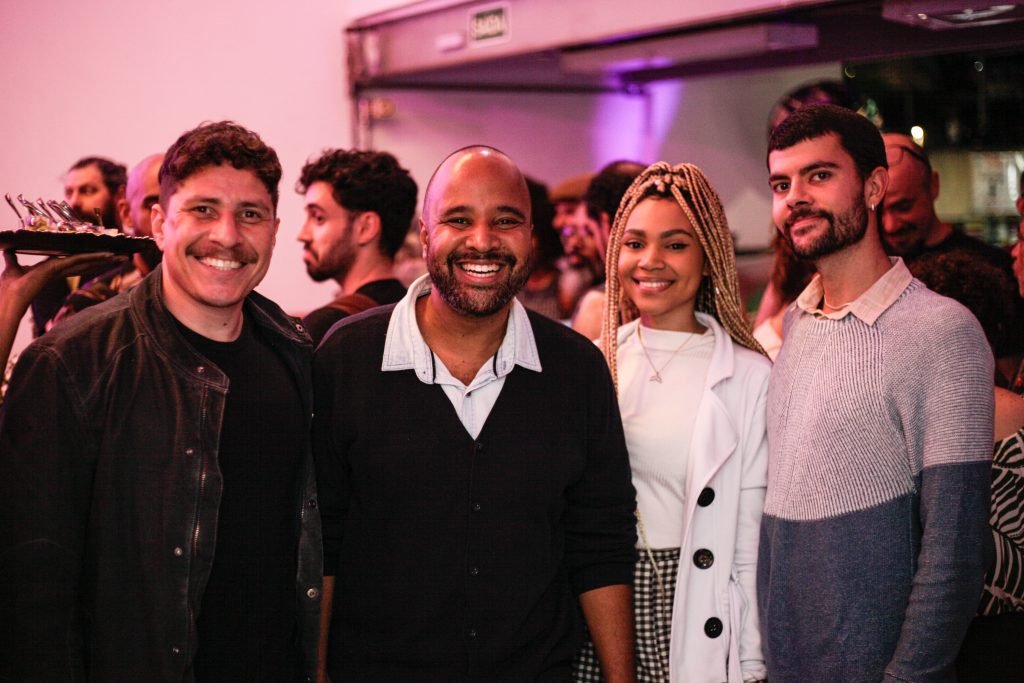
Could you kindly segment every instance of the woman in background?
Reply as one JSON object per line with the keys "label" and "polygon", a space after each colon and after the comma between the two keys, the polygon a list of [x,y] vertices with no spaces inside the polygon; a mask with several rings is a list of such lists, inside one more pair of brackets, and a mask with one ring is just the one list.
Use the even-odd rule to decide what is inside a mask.
{"label": "woman in background", "polygon": [[[639,553],[634,582],[638,678],[643,681],[736,682],[766,679],[756,609],[756,560],[767,472],[765,403],[770,365],[742,313],[732,240],[720,200],[704,175],[695,165],[658,163],[644,170],[626,193],[611,230],[607,260],[608,286],[601,344],[617,387],[637,498]],[[592,646],[588,643],[577,658],[576,680],[602,680]]]}

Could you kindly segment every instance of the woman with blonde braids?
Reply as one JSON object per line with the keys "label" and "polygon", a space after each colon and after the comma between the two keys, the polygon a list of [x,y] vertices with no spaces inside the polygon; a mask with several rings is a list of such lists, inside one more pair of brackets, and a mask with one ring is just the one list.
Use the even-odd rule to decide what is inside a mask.
{"label": "woman with blonde braids", "polygon": [[[696,683],[755,681],[766,678],[756,611],[755,581],[759,529],[768,471],[764,407],[771,364],[752,335],[741,308],[732,240],[720,200],[703,173],[694,165],[659,162],[644,170],[624,196],[613,225],[607,256],[607,301],[601,343],[617,387],[638,502],[638,560],[634,582],[638,680]],[[602,680],[589,642],[578,656],[574,673],[579,681]]]}

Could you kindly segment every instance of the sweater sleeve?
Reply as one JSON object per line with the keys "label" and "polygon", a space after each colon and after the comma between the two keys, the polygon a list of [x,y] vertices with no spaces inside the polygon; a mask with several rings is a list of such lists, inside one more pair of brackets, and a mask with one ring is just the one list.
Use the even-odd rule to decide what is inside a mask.
{"label": "sweater sleeve", "polygon": [[[961,642],[979,602],[987,559],[991,547],[988,520],[993,432],[993,360],[978,322],[964,309],[945,311],[946,324],[918,326],[916,339],[904,345],[920,351],[914,355],[891,349],[894,364],[914,357],[914,365],[905,372],[887,372],[893,381],[892,394],[898,397],[895,406],[911,453],[920,455],[919,502],[920,546],[912,588],[895,652],[885,671],[886,680],[911,681],[947,680]],[[895,383],[908,377],[916,378],[899,388]]]}
{"label": "sweater sleeve", "polygon": [[0,614],[4,614],[3,645],[0,649],[0,680],[80,680],[84,679],[82,617],[78,607],[79,579],[90,507],[95,453],[72,393],[71,383],[55,353],[38,345],[29,347],[16,366],[0,419],[0,577]]}
{"label": "sweater sleeve", "polygon": [[581,479],[569,489],[566,528],[566,554],[572,588],[577,595],[593,589],[616,584],[632,584],[635,561],[636,534],[634,513],[636,504],[622,424],[613,384],[603,359],[594,347],[586,349],[588,359],[594,359],[586,381],[590,389],[584,393],[587,464]]}

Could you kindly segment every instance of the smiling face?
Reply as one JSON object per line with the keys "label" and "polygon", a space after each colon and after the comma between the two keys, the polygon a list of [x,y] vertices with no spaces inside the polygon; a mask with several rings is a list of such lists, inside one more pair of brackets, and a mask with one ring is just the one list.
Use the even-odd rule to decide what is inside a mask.
{"label": "smiling face", "polygon": [[599,276],[603,271],[603,263],[599,248],[599,233],[601,225],[588,214],[586,202],[578,202],[572,212],[563,221],[559,230],[564,250],[569,266],[573,268],[588,268]]}
{"label": "smiling face", "polygon": [[313,280],[319,282],[329,279],[335,279],[340,283],[345,277],[355,261],[357,250],[352,223],[354,214],[338,204],[333,197],[331,185],[323,180],[311,183],[305,194],[306,208],[306,219],[298,235],[298,240],[304,244],[303,258],[309,275]]}
{"label": "smiling face", "polygon": [[867,233],[868,224],[867,203],[877,201],[875,183],[867,183],[860,176],[852,158],[842,147],[836,134],[830,134],[800,142],[788,148],[772,151],[769,156],[770,182],[772,193],[772,213],[774,224],[789,242],[798,257],[813,261],[829,256],[861,241]]}
{"label": "smiling face", "polygon": [[934,241],[933,235],[940,223],[934,208],[934,203],[938,196],[938,176],[919,157],[914,144],[906,135],[887,134],[882,137],[886,142],[887,155],[890,160],[888,187],[881,216],[884,241],[891,252],[901,255],[914,255]]}
{"label": "smiling face", "polygon": [[240,321],[243,300],[263,278],[269,266],[278,224],[269,192],[253,171],[222,165],[203,168],[182,181],[169,198],[166,207],[157,204],[153,210],[153,233],[163,253],[163,286],[168,309],[180,322],[200,333],[204,333],[202,321],[216,318]]}
{"label": "smiling face", "polygon": [[522,175],[507,157],[489,149],[475,148],[447,159],[435,174],[426,194],[420,235],[427,267],[439,302],[458,314],[477,317],[489,316],[504,310],[528,279],[532,232],[529,195]]}
{"label": "smiling face", "polygon": [[706,268],[705,255],[694,229],[684,212],[674,199],[650,198],[639,202],[629,216],[625,225],[618,262],[618,273],[625,296],[632,301],[639,311],[642,324],[650,328],[691,332],[697,324],[694,313],[698,294]]}

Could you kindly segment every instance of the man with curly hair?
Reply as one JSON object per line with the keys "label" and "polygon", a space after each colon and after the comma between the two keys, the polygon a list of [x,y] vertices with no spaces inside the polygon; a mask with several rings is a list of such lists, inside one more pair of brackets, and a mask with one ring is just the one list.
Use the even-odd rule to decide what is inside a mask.
{"label": "man with curly hair", "polygon": [[318,282],[333,278],[341,288],[341,294],[330,303],[309,313],[303,322],[317,345],[336,322],[347,316],[375,306],[398,302],[405,294],[405,288],[394,276],[394,258],[409,232],[417,198],[417,186],[407,170],[401,167],[395,157],[385,152],[330,149],[304,166],[295,190],[305,196],[306,219],[297,238],[304,246],[304,259],[309,277]]}
{"label": "man with curly hair", "polygon": [[159,203],[152,208],[152,231],[163,254],[163,263],[127,293],[86,309],[28,346],[15,367],[0,424],[0,608],[5,629],[0,648],[0,681],[297,681],[315,674],[322,558],[310,440],[312,346],[301,325],[254,291],[268,269],[279,223],[276,213],[281,168],[277,155],[254,133],[231,122],[205,124],[183,134],[169,149],[159,172]]}

